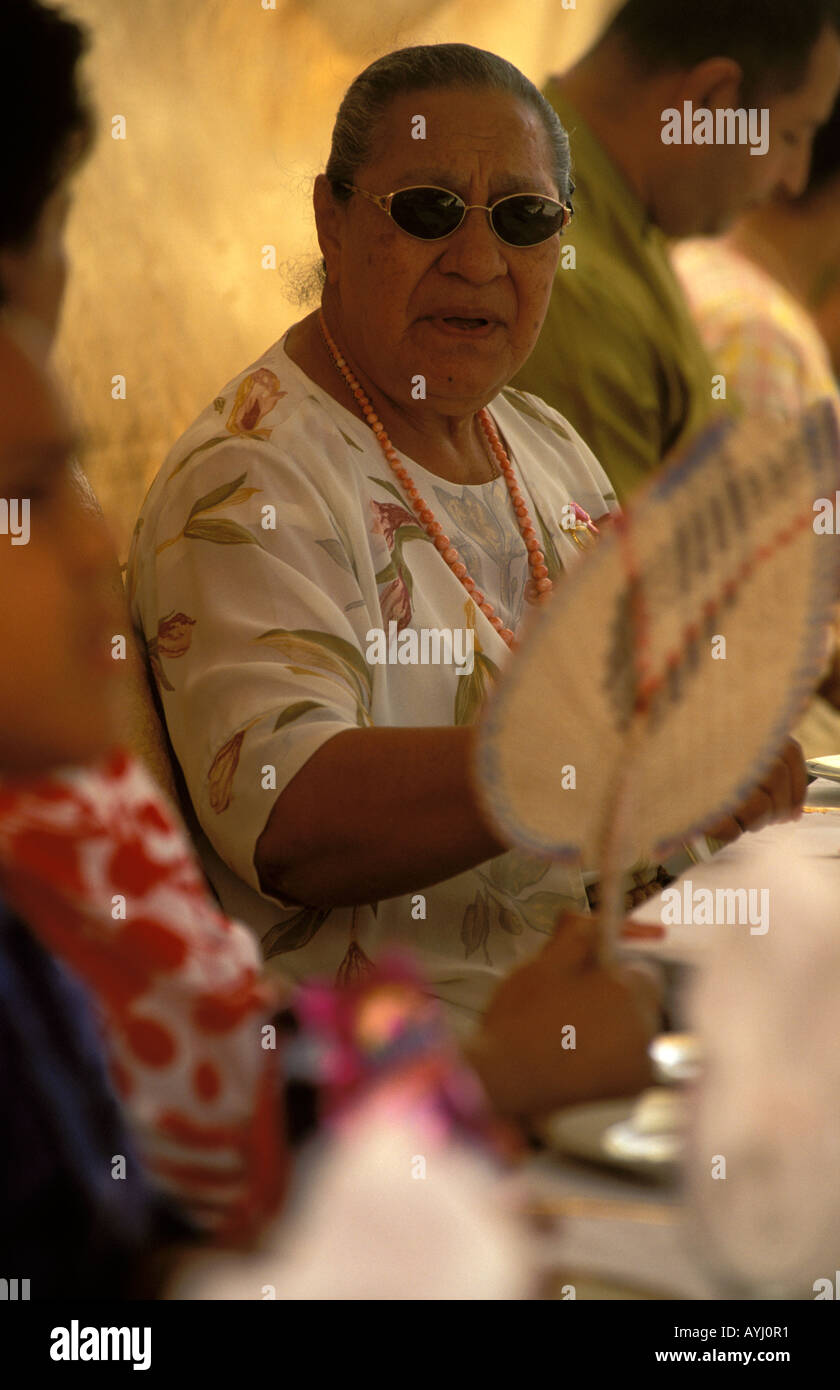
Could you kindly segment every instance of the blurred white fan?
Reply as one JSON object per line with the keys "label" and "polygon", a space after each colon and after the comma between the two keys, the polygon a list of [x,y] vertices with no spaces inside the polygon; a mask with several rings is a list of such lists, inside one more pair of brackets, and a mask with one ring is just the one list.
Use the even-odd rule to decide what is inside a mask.
{"label": "blurred white fan", "polygon": [[535,1252],[527,1231],[517,1218],[512,1192],[491,1162],[461,1143],[444,1141],[414,1117],[378,1111],[374,1102],[354,1117],[353,1125],[323,1145],[318,1155],[309,1149],[296,1211],[282,1214],[262,1236],[259,1248],[247,1254],[209,1250],[183,1261],[166,1294],[174,1300],[274,1299],[285,1300],[519,1300],[533,1295]]}
{"label": "blurred white fan", "polygon": [[661,855],[738,805],[767,771],[820,674],[825,635],[840,582],[840,547],[835,537],[814,534],[814,502],[840,487],[840,442],[835,412],[821,402],[785,437],[777,424],[759,420],[713,425],[651,483],[530,621],[517,654],[491,697],[480,734],[477,766],[480,797],[502,834],[520,846],[601,870],[609,919],[615,918],[618,873],[640,858]]}

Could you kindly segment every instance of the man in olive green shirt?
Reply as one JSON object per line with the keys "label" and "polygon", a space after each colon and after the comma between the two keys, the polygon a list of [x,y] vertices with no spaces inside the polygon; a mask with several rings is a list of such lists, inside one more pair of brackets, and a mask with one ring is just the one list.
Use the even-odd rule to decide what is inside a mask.
{"label": "man in olive green shirt", "polygon": [[[799,194],[806,183],[814,133],[830,114],[840,83],[840,0],[762,0],[628,0],[596,45],[566,75],[550,80],[545,92],[569,133],[573,159],[576,215],[564,244],[548,314],[536,349],[514,384],[538,395],[565,414],[597,455],[623,499],[659,466],[665,455],[716,412],[732,406],[705,352],[667,255],[667,237],[717,234],[743,210],[780,193]],[[703,119],[700,112],[729,114],[731,123]],[[698,142],[712,132],[722,143]]]}

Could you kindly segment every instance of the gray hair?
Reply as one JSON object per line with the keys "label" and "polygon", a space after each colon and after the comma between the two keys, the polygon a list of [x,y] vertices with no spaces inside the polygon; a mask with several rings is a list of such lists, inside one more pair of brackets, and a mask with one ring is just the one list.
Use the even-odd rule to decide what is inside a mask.
{"label": "gray hair", "polygon": [[351,195],[341,184],[354,181],[358,170],[371,160],[379,124],[393,98],[409,92],[453,88],[491,89],[509,94],[532,108],[541,119],[552,150],[554,176],[562,202],[569,198],[571,191],[569,138],[554,109],[534,85],[513,64],[492,53],[462,43],[410,46],[384,55],[366,68],[351,84],[340,105],[333,130],[330,154],[325,172],[335,198],[345,202]]}

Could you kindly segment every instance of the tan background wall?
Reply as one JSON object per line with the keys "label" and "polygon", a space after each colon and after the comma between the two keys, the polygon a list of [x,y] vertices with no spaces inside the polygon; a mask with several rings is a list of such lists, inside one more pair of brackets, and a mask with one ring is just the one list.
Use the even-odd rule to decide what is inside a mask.
{"label": "tan background wall", "polygon": [[[83,462],[110,517],[122,555],[145,489],[177,436],[228,379],[255,358],[304,311],[292,304],[283,272],[261,269],[261,247],[276,244],[279,264],[315,253],[311,182],[324,165],[335,111],[349,82],[371,59],[392,48],[416,42],[465,41],[500,52],[538,83],[579,54],[615,6],[615,0],[578,0],[573,10],[556,0],[278,0],[275,9],[264,9],[267,0],[66,0],[63,8],[93,30],[93,49],[86,68],[101,126],[94,154],[78,178],[68,237],[71,272],[55,362],[69,388],[85,443]],[[127,377],[127,399],[111,399],[111,378],[118,373]],[[126,118],[126,140],[110,137],[114,115]]]}

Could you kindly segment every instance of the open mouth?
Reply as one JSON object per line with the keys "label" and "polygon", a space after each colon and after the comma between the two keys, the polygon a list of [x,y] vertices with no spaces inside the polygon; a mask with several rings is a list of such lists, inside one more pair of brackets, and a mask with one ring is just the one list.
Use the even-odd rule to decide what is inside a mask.
{"label": "open mouth", "polygon": [[432,322],[444,332],[464,336],[478,337],[490,335],[498,326],[497,322],[484,317],[441,316],[433,318]]}

